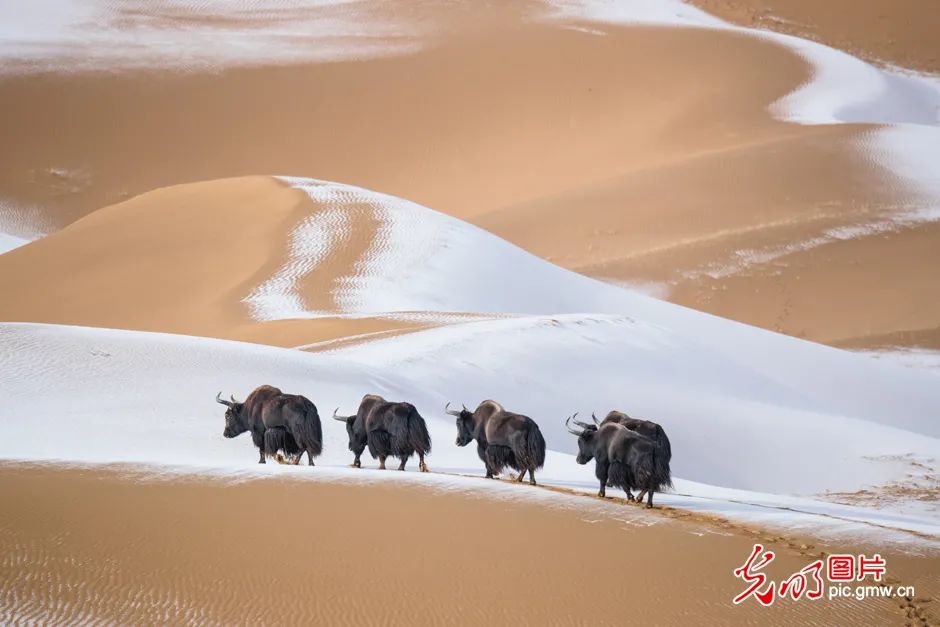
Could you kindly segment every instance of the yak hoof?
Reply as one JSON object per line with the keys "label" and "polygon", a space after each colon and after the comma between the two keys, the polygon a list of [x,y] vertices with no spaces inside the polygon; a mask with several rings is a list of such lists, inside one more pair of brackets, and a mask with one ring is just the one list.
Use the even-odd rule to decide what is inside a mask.
{"label": "yak hoof", "polygon": [[424,463],[420,463],[419,468],[420,472],[429,472],[428,466]]}
{"label": "yak hoof", "polygon": [[530,485],[534,486],[538,485],[534,479],[530,479],[529,484],[530,482]]}

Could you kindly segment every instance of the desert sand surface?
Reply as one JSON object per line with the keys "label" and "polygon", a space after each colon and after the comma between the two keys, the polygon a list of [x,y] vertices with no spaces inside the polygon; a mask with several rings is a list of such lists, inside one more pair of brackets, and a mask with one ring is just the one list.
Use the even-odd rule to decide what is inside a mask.
{"label": "desert sand surface", "polygon": [[[220,13],[211,3],[45,0],[23,14],[0,6],[0,604],[0,622],[432,624],[938,624],[940,397],[936,370],[891,359],[894,348],[934,358],[940,348],[940,82],[907,71],[937,72],[936,13],[928,0],[825,4],[788,0],[456,2],[286,0],[269,6],[234,0]],[[616,499],[597,500],[593,464],[580,465],[564,418],[612,409],[661,422],[672,439],[672,484],[650,512]],[[732,605],[744,583],[732,574],[759,540],[778,552],[769,574],[780,580],[827,553],[881,553],[889,562],[888,585],[913,585],[916,595]],[[259,465],[249,437],[225,438],[216,392],[241,399],[263,382],[311,396],[323,421],[324,451],[314,468]],[[538,488],[483,480],[475,447],[457,448],[445,403],[473,405],[490,397],[535,418],[548,444]],[[428,474],[350,470],[345,430],[329,412],[352,413],[366,392],[415,404],[434,439]]]}
{"label": "desert sand surface", "polygon": [[940,72],[940,46],[936,35],[940,27],[936,3],[931,0],[870,0],[863,2],[848,0],[838,0],[821,3],[810,0],[693,0],[694,4],[716,16],[741,25],[772,30],[820,41],[836,48],[873,61],[931,73]]}
{"label": "desert sand surface", "polygon": [[[598,519],[566,502],[564,507],[440,492],[427,488],[272,479],[231,482],[189,478],[179,481],[151,480],[119,471],[4,465],[0,473],[2,547],[0,613],[5,623],[16,615],[63,623],[86,619],[150,625],[168,620],[208,624],[258,623],[411,624],[417,621],[454,624],[746,624],[901,624],[905,614],[895,601],[778,601],[773,607],[730,603],[743,583],[730,575],[750,553],[754,538],[729,533],[702,523],[668,520],[623,505],[626,516],[647,524]],[[783,542],[771,542],[779,557],[766,571],[774,577],[789,576],[825,549],[792,550]],[[925,595],[932,563],[922,559],[887,556],[894,575],[923,582]]]}
{"label": "desert sand surface", "polygon": [[[863,145],[869,125],[803,126],[777,121],[767,108],[808,79],[813,68],[785,47],[739,33],[696,29],[603,25],[577,27],[538,18],[545,12],[531,5],[452,11],[431,3],[417,12],[429,26],[422,49],[389,57],[272,67],[227,67],[212,72],[148,69],[71,73],[13,74],[0,78],[1,132],[9,149],[0,154],[0,188],[10,207],[40,212],[57,229],[88,213],[147,191],[186,182],[256,174],[300,175],[355,184],[406,198],[479,225],[555,263],[605,279],[652,286],[655,294],[687,306],[818,341],[865,344],[867,336],[908,336],[930,325],[895,312],[918,307],[920,318],[936,318],[936,293],[899,266],[891,266],[892,298],[859,282],[854,265],[839,276],[842,284],[855,285],[850,303],[832,300],[828,308],[756,303],[761,292],[806,290],[803,283],[766,265],[740,274],[731,262],[742,248],[758,251],[812,239],[827,230],[866,224],[909,204],[909,192]],[[705,274],[728,267],[736,280],[721,285],[725,299],[703,298],[715,287]],[[870,239],[860,235],[855,251],[861,268],[880,263]],[[797,251],[788,262],[803,264]]]}

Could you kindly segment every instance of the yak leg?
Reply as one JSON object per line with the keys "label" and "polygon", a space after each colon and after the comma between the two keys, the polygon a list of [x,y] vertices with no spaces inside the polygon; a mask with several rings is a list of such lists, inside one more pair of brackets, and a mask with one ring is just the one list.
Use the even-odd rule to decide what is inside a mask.
{"label": "yak leg", "polygon": [[531,467],[529,470],[529,483],[534,486],[537,485],[534,474],[534,471]]}
{"label": "yak leg", "polygon": [[419,452],[419,470],[422,472],[428,472],[428,468],[426,463],[425,462],[424,458],[424,454]]}
{"label": "yak leg", "polygon": [[[313,466],[315,465],[313,457],[313,453],[312,449],[307,449],[308,463],[309,466]],[[303,455],[302,452],[297,455],[295,465],[298,464]]]}
{"label": "yak leg", "polygon": [[379,456],[379,469],[384,470],[386,469],[385,463],[386,459],[386,456]]}
{"label": "yak leg", "polygon": [[266,464],[265,443],[264,432],[258,432],[252,429],[251,433],[252,439],[254,443],[259,449],[259,464]]}
{"label": "yak leg", "polygon": [[653,491],[651,488],[648,492],[647,508],[652,508],[653,506]]}
{"label": "yak leg", "polygon": [[606,486],[608,482],[608,478],[609,464],[598,460],[595,467],[595,475],[600,483],[600,487],[597,496],[603,498],[606,496]]}
{"label": "yak leg", "polygon": [[[522,482],[523,479],[526,473],[527,469],[523,469],[517,477],[516,480],[518,482]],[[531,477],[531,472],[530,475]]]}
{"label": "yak leg", "polygon": [[401,460],[400,464],[398,468],[399,471],[404,471],[405,469],[406,463],[408,458],[406,457],[402,457]]}
{"label": "yak leg", "polygon": [[360,455],[362,454],[356,454],[353,462],[350,466],[357,468],[361,468],[361,462]]}
{"label": "yak leg", "polygon": [[[638,493],[638,494],[635,498],[636,502],[641,503],[642,503],[643,499],[647,494],[647,490],[645,489]],[[651,492],[650,490],[650,494],[651,496]],[[633,500],[632,497],[631,500]]]}

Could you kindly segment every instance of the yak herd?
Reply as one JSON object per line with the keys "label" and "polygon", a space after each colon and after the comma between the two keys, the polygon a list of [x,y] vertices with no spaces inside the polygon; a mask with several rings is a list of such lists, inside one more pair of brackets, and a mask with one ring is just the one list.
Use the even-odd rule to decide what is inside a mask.
{"label": "yak herd", "polygon": [[[584,465],[595,460],[595,474],[600,483],[598,496],[605,497],[607,486],[623,488],[629,500],[640,502],[646,497],[648,508],[653,506],[653,494],[671,486],[670,460],[671,449],[669,440],[660,424],[632,418],[618,411],[611,411],[602,421],[592,414],[592,423],[579,421],[576,414],[565,420],[566,429],[578,438],[577,463]],[[276,387],[262,384],[242,402],[222,399],[219,392],[216,402],[227,406],[223,435],[228,439],[249,431],[263,464],[269,456],[283,463],[298,464],[305,452],[310,466],[322,451],[322,427],[316,406],[303,396],[284,393]],[[461,410],[451,410],[449,402],[444,408],[445,413],[455,417],[457,430],[456,446],[463,447],[476,440],[478,455],[484,464],[487,478],[493,478],[508,467],[518,472],[514,479],[520,483],[528,472],[530,484],[536,485],[535,472],[544,465],[546,445],[538,424],[527,416],[505,410],[499,403],[486,399],[472,412],[463,405]],[[388,401],[372,394],[363,397],[356,415],[340,416],[335,409],[332,418],[345,424],[349,449],[354,455],[352,466],[361,468],[361,456],[366,448],[383,470],[388,456],[400,459],[398,470],[404,470],[408,459],[417,454],[421,472],[429,471],[424,457],[431,452],[431,439],[424,420],[412,403]],[[640,491],[635,498],[633,488]]]}

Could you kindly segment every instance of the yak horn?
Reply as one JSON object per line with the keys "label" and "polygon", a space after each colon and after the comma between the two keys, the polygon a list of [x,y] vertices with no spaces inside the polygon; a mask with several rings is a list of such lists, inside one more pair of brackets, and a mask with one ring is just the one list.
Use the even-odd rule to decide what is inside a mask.
{"label": "yak horn", "polygon": [[218,392],[215,400],[219,403],[230,407],[234,404],[234,398],[231,404],[230,402],[221,399],[221,392]]}
{"label": "yak horn", "polygon": [[351,418],[354,416],[345,416],[347,417],[337,415],[338,410],[338,406],[335,410],[334,408],[333,416],[333,420],[334,419],[338,421],[346,422]]}
{"label": "yak horn", "polygon": [[[584,429],[596,429],[597,427],[596,425],[577,420],[573,420],[573,421],[576,425],[581,427]],[[572,419],[574,418],[572,415]]]}
{"label": "yak horn", "polygon": [[[454,410],[449,410],[449,401],[445,406],[445,413],[455,416],[460,416],[461,412]],[[466,408],[464,405],[464,409],[466,412]]]}
{"label": "yak horn", "polygon": [[594,412],[592,412],[592,418],[595,424],[595,425],[600,426],[600,422],[596,416]]}
{"label": "yak horn", "polygon": [[579,432],[571,428],[570,423],[577,415],[577,412],[571,416],[566,420],[565,425],[566,428],[570,433],[580,437],[583,432]]}

